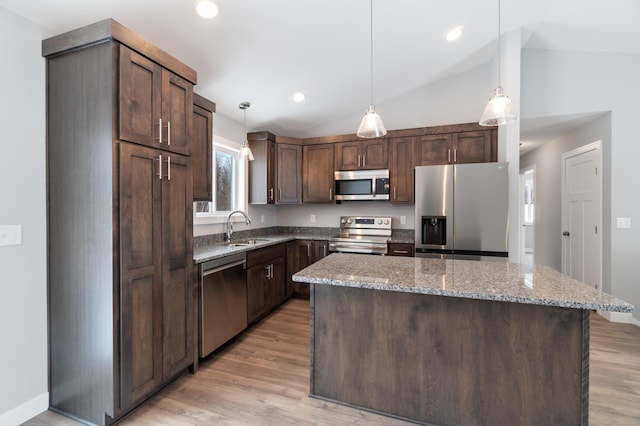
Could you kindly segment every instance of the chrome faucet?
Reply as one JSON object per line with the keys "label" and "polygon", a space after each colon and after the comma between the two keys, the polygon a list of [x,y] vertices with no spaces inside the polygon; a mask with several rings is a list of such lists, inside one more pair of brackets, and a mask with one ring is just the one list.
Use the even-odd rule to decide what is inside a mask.
{"label": "chrome faucet", "polygon": [[233,227],[231,221],[231,219],[232,215],[236,214],[240,214],[244,216],[246,220],[245,223],[248,225],[252,224],[250,219],[245,212],[244,212],[240,210],[235,210],[237,211],[233,211],[227,216],[226,227],[227,225],[226,236],[226,240],[227,242],[231,241],[231,239],[233,232]]}

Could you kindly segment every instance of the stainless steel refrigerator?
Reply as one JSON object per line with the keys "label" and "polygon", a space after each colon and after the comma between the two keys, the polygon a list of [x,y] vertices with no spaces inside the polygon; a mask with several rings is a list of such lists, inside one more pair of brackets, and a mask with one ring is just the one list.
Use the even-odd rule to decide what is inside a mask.
{"label": "stainless steel refrigerator", "polygon": [[475,163],[467,164],[432,166],[420,166],[415,168],[415,239],[416,257],[450,257],[471,259],[508,260],[508,229],[509,225],[508,202],[508,163]]}

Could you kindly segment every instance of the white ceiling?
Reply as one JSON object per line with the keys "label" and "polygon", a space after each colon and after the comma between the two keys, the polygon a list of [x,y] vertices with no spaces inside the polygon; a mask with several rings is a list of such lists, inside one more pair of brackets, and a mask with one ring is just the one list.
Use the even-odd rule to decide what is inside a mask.
{"label": "white ceiling", "polygon": [[[110,17],[128,27],[198,71],[198,93],[216,102],[219,113],[242,123],[242,113],[237,107],[242,100],[253,104],[247,114],[247,126],[263,130],[278,129],[278,134],[293,136],[303,135],[315,126],[364,109],[370,98],[369,61],[369,0],[216,0],[222,12],[214,20],[204,20],[193,13],[193,0],[0,0],[0,6],[49,30],[55,35]],[[497,2],[493,0],[448,0],[444,1],[402,0],[387,1],[375,0],[373,4],[374,52],[374,102],[378,103],[428,84],[449,75],[490,61],[494,53],[497,34]],[[640,0],[502,0],[502,33],[521,26],[529,37],[525,47],[571,50],[640,53]],[[457,25],[464,25],[463,36],[455,43],[445,41],[446,31]],[[304,91],[309,96],[303,103],[295,104],[290,98],[295,91]]]}

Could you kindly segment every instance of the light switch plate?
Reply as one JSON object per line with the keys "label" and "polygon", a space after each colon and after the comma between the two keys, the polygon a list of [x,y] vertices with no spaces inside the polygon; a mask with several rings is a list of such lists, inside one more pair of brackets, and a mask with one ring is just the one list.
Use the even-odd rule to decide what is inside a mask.
{"label": "light switch plate", "polygon": [[316,216],[312,214],[311,216],[310,214],[310,222],[313,223],[316,221]]}
{"label": "light switch plate", "polygon": [[406,216],[400,216],[400,224],[402,225],[406,225]]}
{"label": "light switch plate", "polygon": [[631,218],[617,218],[616,227],[619,228],[631,228]]}
{"label": "light switch plate", "polygon": [[0,246],[22,245],[22,225],[2,225],[0,228]]}

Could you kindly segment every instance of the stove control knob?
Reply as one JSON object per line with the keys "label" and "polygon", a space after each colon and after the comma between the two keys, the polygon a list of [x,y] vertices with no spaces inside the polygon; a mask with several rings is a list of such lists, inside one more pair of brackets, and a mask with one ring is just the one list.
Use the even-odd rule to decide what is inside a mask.
{"label": "stove control knob", "polygon": [[389,223],[389,219],[385,219],[384,222],[385,225],[388,225]]}
{"label": "stove control knob", "polygon": [[345,224],[346,223],[346,219],[345,218],[341,218],[341,224]]}
{"label": "stove control knob", "polygon": [[351,224],[352,223],[352,219],[350,218],[348,218],[347,221],[348,224]]}
{"label": "stove control knob", "polygon": [[378,225],[381,225],[382,223],[382,219],[378,219],[377,222]]}

